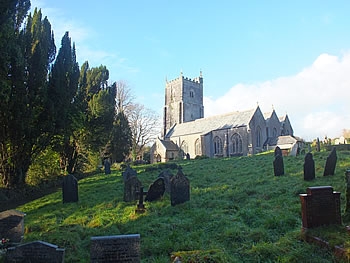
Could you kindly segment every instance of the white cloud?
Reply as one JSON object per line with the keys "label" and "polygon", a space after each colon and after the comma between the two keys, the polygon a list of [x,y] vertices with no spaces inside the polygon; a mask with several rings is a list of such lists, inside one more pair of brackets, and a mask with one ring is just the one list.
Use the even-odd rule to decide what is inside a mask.
{"label": "white cloud", "polygon": [[350,51],[338,57],[327,54],[322,54],[315,60],[313,64],[294,76],[284,77],[264,82],[252,84],[238,84],[232,87],[227,93],[220,97],[215,99],[204,97],[205,115],[209,116],[231,111],[240,110],[244,110],[256,107],[257,102],[263,112],[271,111],[273,105],[278,115],[284,115],[286,111],[292,123],[295,134],[309,140],[318,137],[322,138],[326,135],[329,137],[337,137],[341,135],[342,129],[346,128],[350,128],[350,112],[347,108],[350,98]]}

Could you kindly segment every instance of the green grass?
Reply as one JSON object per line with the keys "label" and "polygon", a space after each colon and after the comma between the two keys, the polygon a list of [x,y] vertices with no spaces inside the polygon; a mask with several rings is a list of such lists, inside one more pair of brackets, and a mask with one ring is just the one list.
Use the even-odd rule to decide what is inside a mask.
{"label": "green grass", "polygon": [[[215,262],[337,262],[332,251],[304,242],[301,235],[301,207],[299,194],[305,193],[308,186],[331,185],[335,191],[341,192],[342,214],[345,210],[346,185],[344,171],[350,167],[350,152],[338,152],[336,172],[335,176],[322,177],[324,165],[329,152],[314,153],[316,180],[309,182],[303,180],[303,170],[304,156],[284,157],[285,175],[276,178],[273,174],[273,154],[264,154],[250,157],[192,160],[179,163],[191,184],[191,201],[172,207],[169,196],[165,195],[162,200],[146,204],[147,211],[143,214],[135,214],[136,202],[127,203],[123,201],[123,180],[120,171],[113,171],[110,176],[99,174],[79,181],[79,203],[63,204],[61,190],[16,208],[28,214],[25,218],[25,242],[41,240],[55,244],[66,249],[65,262],[89,262],[90,246],[90,237],[106,235],[141,234],[141,262],[169,262],[173,252],[184,251],[201,251],[205,254],[215,250]],[[138,176],[146,189],[157,177],[160,171],[145,171],[147,166],[138,166]],[[342,223],[349,225],[349,221]]]}

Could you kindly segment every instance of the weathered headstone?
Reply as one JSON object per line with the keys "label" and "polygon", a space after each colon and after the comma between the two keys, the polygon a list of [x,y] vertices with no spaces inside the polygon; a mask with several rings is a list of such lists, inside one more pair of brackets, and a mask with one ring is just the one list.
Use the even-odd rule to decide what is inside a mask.
{"label": "weathered headstone", "polygon": [[318,137],[317,136],[316,145],[316,151],[319,152],[320,152],[320,141]]}
{"label": "weathered headstone", "polygon": [[301,203],[302,211],[302,225],[304,229],[317,227],[325,225],[337,224],[341,224],[340,194],[339,192],[334,192],[332,186],[319,186],[317,187],[311,187],[307,188],[307,194],[300,194]]}
{"label": "weathered headstone", "polygon": [[276,146],[274,152],[274,156],[276,157],[278,155],[282,156],[282,151],[279,146]]}
{"label": "weathered headstone", "polygon": [[148,193],[144,191],[143,192],[143,188],[141,185],[140,190],[141,191],[137,192],[137,193],[139,197],[139,201],[137,205],[137,207],[135,211],[137,213],[143,213],[147,210],[146,209],[144,205],[144,196]]}
{"label": "weathered headstone", "polygon": [[186,155],[186,160],[190,160],[190,154],[188,152]]}
{"label": "weathered headstone", "polygon": [[46,242],[40,241],[36,241],[28,243],[22,244],[15,247],[9,247],[6,252],[5,257],[5,262],[9,263],[14,262],[24,262],[47,263],[63,263],[64,259],[65,249],[59,248],[55,245]]}
{"label": "weathered headstone", "polygon": [[150,202],[158,200],[164,195],[165,190],[165,186],[164,179],[162,178],[158,178],[151,184],[148,190],[145,200],[146,201]]}
{"label": "weathered headstone", "polygon": [[137,172],[128,165],[127,165],[126,169],[122,172],[122,174],[124,182],[128,180],[130,178],[134,176],[137,176]]}
{"label": "weathered headstone", "polygon": [[331,152],[327,158],[325,166],[324,173],[323,175],[326,176],[330,175],[334,175],[335,171],[336,164],[337,162],[337,158],[336,149],[334,146]]}
{"label": "weathered headstone", "polygon": [[273,162],[274,171],[274,175],[277,176],[285,175],[284,174],[284,166],[283,159],[282,155],[278,154],[274,156],[276,157],[275,158]]}
{"label": "weathered headstone", "polygon": [[24,233],[24,218],[26,214],[16,210],[5,210],[7,211],[0,212],[0,238],[10,239],[8,240],[12,243],[18,243],[22,241]]}
{"label": "weathered headstone", "polygon": [[315,179],[315,164],[314,162],[312,152],[311,154],[310,152],[305,155],[304,164],[304,180],[309,181]]}
{"label": "weathered headstone", "polygon": [[170,181],[173,175],[169,169],[166,169],[162,171],[158,176],[158,178],[163,178],[164,180],[165,187],[165,191],[166,193],[170,193]]}
{"label": "weathered headstone", "polygon": [[190,200],[190,184],[189,180],[183,173],[181,169],[182,168],[179,168],[177,174],[171,178],[171,184],[170,182],[171,189],[170,193],[171,205],[174,206],[178,204],[180,204]]}
{"label": "weathered headstone", "polygon": [[135,176],[133,176],[128,179],[128,180],[124,182],[124,201],[126,202],[130,202],[134,201],[138,199],[138,195],[137,193],[139,192],[142,185],[142,184],[138,178]]}
{"label": "weathered headstone", "polygon": [[73,175],[69,174],[70,175],[65,176],[62,183],[62,187],[63,203],[78,202],[78,181]]}
{"label": "weathered headstone", "polygon": [[122,263],[124,262],[133,263],[137,263],[141,262],[140,249],[140,234],[131,234],[129,235],[101,236],[91,237],[90,258],[90,263],[107,263],[118,262]]}
{"label": "weathered headstone", "polygon": [[104,170],[106,175],[112,174],[111,173],[111,165],[108,159],[105,159],[104,164]]}

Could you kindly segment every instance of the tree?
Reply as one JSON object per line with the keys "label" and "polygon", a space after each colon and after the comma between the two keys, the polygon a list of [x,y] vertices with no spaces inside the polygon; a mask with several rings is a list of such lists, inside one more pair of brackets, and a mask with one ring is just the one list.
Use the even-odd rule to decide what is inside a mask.
{"label": "tree", "polygon": [[21,26],[30,6],[30,1],[8,1],[0,7],[5,10],[5,14],[0,21],[0,46],[2,51],[0,57],[0,80],[1,90],[0,94],[1,106],[0,110],[2,130],[0,137],[0,173],[3,184],[7,187],[12,187],[24,184],[26,173],[34,157],[49,144],[52,128],[46,117],[48,112],[47,103],[47,76],[49,67],[55,56],[55,48],[53,35],[50,24],[47,18],[42,19],[41,11],[35,10],[33,15],[29,15],[24,26]]}
{"label": "tree", "polygon": [[127,83],[124,81],[120,81],[116,82],[116,109],[117,113],[123,112],[127,116],[130,112],[134,103],[133,100],[134,100],[134,96],[132,95],[131,90]]}
{"label": "tree", "polygon": [[134,104],[131,110],[129,117],[128,117],[131,129],[132,137],[132,159],[135,160],[138,156],[142,156],[143,150],[146,145],[155,139],[160,130],[159,119],[158,115],[153,111],[144,107],[143,105],[139,104]]}
{"label": "tree", "polygon": [[129,155],[132,144],[132,136],[131,131],[128,120],[127,119],[124,113],[122,111],[117,114],[113,129],[111,141],[109,144],[110,145],[110,149],[108,154],[111,156],[113,162],[120,162],[124,161],[127,156]]}

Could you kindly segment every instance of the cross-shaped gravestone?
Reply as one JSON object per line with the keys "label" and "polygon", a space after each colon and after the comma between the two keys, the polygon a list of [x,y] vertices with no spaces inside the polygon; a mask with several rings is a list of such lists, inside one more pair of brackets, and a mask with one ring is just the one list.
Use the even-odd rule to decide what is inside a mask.
{"label": "cross-shaped gravestone", "polygon": [[144,195],[145,195],[148,193],[143,191],[143,187],[141,185],[139,192],[135,192],[139,195],[139,201],[137,205],[137,207],[135,211],[137,213],[144,213],[146,209],[144,205]]}

